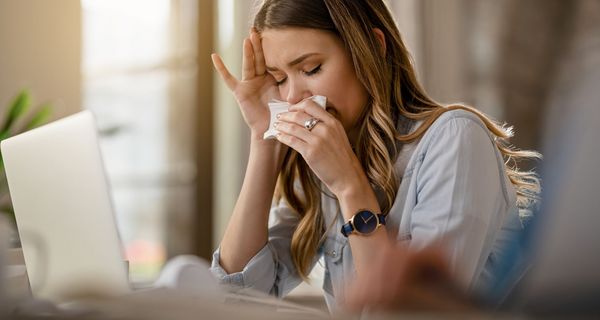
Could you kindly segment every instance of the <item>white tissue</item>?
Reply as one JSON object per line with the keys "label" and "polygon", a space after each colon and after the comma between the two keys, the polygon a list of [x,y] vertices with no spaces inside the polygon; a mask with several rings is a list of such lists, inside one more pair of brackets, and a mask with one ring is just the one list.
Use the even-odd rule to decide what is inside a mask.
{"label": "white tissue", "polygon": [[[268,130],[263,134],[263,139],[274,139],[279,132],[272,126],[277,120],[277,115],[283,112],[287,112],[290,106],[290,104],[284,101],[275,100],[271,100],[268,104],[270,111],[270,122]],[[312,100],[324,109],[325,109],[326,105],[326,97],[324,96],[317,95],[307,98]]]}

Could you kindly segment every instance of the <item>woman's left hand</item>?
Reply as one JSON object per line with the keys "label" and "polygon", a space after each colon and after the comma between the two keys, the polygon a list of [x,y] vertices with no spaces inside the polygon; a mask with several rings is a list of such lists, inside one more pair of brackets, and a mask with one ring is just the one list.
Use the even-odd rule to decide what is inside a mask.
{"label": "woman's left hand", "polygon": [[[306,99],[290,107],[289,112],[281,113],[275,128],[281,133],[276,138],[281,142],[299,152],[316,175],[338,198],[350,187],[365,180],[364,172],[350,145],[348,138],[341,122],[310,99]],[[304,122],[312,118],[316,118],[320,121],[310,130],[304,127]]]}

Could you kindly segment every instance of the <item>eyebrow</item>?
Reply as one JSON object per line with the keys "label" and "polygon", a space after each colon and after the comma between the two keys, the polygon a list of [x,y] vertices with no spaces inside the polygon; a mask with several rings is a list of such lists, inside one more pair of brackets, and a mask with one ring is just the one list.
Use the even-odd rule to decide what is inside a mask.
{"label": "eyebrow", "polygon": [[[307,53],[302,55],[288,63],[288,67],[293,67],[293,66],[298,64],[305,60],[307,58],[316,55],[318,55],[318,53]],[[266,69],[269,71],[279,71],[279,69],[275,67],[267,66],[266,65]]]}

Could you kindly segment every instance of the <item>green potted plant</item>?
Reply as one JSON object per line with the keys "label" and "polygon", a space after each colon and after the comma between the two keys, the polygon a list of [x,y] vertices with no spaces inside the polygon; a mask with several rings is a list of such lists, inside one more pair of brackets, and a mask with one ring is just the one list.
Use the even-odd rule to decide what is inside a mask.
{"label": "green potted plant", "polygon": [[[41,104],[31,112],[28,112],[31,105],[31,96],[28,90],[22,90],[14,99],[8,107],[4,120],[0,120],[2,127],[0,127],[0,141],[15,135],[32,129],[46,123],[50,119],[52,107],[49,103]],[[9,223],[15,226],[13,235],[11,235],[10,246],[19,246],[18,236],[16,232],[16,226],[14,212],[10,196],[4,166],[4,162],[0,151],[0,213],[6,216]]]}

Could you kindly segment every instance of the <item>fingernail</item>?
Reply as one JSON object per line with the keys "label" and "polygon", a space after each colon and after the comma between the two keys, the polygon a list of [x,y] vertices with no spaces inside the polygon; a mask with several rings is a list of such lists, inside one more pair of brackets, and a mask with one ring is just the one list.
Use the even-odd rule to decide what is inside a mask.
{"label": "fingernail", "polygon": [[276,117],[276,119],[280,120],[279,119],[281,118],[281,114],[277,114]]}

